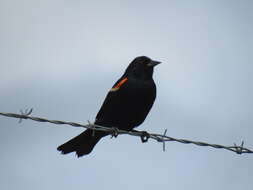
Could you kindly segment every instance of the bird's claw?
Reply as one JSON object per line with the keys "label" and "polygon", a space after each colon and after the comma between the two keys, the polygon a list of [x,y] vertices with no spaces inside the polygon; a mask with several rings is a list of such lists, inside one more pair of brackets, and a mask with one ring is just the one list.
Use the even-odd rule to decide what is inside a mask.
{"label": "bird's claw", "polygon": [[112,127],[111,134],[111,138],[115,137],[116,138],[117,137],[119,133],[119,129],[115,127]]}
{"label": "bird's claw", "polygon": [[141,133],[142,133],[140,137],[141,137],[141,139],[142,143],[143,143],[147,142],[150,137],[150,134],[149,133],[145,131],[141,131]]}

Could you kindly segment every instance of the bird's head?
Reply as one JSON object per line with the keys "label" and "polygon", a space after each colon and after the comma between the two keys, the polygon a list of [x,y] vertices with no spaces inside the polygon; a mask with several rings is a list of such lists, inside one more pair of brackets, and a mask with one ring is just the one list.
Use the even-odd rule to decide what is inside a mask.
{"label": "bird's head", "polygon": [[152,79],[153,72],[153,68],[157,65],[161,63],[162,62],[156,61],[155,61],[145,56],[140,56],[138,57],[137,57],[130,63],[125,72],[125,75],[132,76],[136,77],[137,78],[148,80],[148,79]]}

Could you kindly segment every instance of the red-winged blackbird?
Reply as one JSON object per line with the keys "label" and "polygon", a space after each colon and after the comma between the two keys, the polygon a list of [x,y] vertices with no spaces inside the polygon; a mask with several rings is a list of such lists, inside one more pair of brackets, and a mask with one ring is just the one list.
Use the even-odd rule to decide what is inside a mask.
{"label": "red-winged blackbird", "polygon": [[[136,58],[130,63],[122,77],[115,83],[107,95],[96,117],[95,124],[108,127],[112,127],[120,129],[129,131],[138,126],[144,121],[152,106],[156,97],[156,86],[152,78],[154,66],[158,65],[160,62],[152,60],[149,57],[141,56]],[[87,129],[82,133],[57,148],[60,151],[64,154],[72,152],[76,152],[78,157],[88,154],[92,151],[97,142],[103,137],[110,133],[100,131],[96,131],[93,133],[92,129]]]}

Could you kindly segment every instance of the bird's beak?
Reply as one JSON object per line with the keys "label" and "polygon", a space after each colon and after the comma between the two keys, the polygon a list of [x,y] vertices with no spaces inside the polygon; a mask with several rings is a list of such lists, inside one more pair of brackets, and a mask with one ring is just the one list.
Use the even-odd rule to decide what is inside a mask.
{"label": "bird's beak", "polygon": [[151,62],[146,65],[153,67],[161,63],[162,62],[152,60]]}

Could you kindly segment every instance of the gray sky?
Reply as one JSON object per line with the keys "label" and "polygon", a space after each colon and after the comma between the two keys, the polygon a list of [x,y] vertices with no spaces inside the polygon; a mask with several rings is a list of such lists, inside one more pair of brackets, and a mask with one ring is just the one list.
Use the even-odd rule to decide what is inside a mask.
{"label": "gray sky", "polygon": [[[253,86],[253,35],[253,1],[220,0],[140,1],[98,1],[22,0],[0,0],[0,85],[1,89],[0,112],[13,112],[18,113],[19,109],[34,107],[33,116],[85,123],[93,120],[102,103],[107,92],[116,80],[120,77],[130,61],[137,56],[144,55],[163,62],[156,69],[154,75],[158,92],[155,104],[147,119],[139,129],[160,133],[167,127],[170,136],[227,145],[244,140],[247,147],[253,149]],[[80,133],[82,129],[28,121],[18,124],[18,120],[0,116],[0,141],[0,189],[39,189],[123,189],[164,189],[191,190],[238,189],[249,190],[253,189],[253,155],[238,155],[227,151],[170,142],[166,144],[166,152],[162,152],[162,145],[151,140],[143,145],[139,138],[123,135],[115,139],[105,138],[97,145],[91,155],[78,159],[74,154],[62,155],[57,152],[56,147],[72,137]]]}

